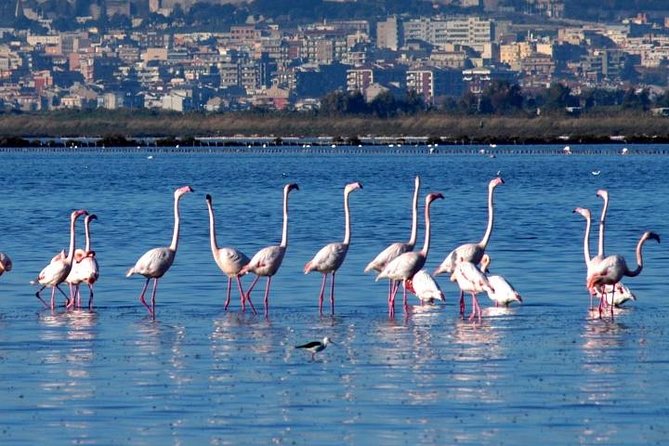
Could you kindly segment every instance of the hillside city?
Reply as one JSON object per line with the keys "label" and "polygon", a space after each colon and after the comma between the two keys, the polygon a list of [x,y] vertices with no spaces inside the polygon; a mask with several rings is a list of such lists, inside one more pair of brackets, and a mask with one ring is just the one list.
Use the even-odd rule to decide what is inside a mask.
{"label": "hillside city", "polygon": [[238,1],[110,0],[91,1],[7,0],[0,29],[0,110],[26,112],[65,109],[135,109],[212,112],[258,108],[274,110],[315,110],[330,92],[360,93],[368,103],[385,93],[400,97],[419,95],[427,106],[438,107],[465,94],[477,96],[495,81],[505,81],[528,92],[545,90],[558,83],[567,87],[570,92],[644,90],[651,96],[664,96],[669,76],[669,10],[638,11],[605,22],[565,17],[565,0],[522,0],[511,2],[484,0],[423,1],[413,10],[372,17],[346,16],[347,7],[362,6],[354,1],[320,1],[322,6],[339,12],[335,18],[287,15],[273,17],[257,14],[246,4]]}

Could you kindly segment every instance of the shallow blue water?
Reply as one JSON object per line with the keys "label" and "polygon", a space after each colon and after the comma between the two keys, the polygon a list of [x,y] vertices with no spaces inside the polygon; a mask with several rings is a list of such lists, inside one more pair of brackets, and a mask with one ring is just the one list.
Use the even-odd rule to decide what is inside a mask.
{"label": "shallow blue water", "polygon": [[[582,245],[584,219],[571,213],[574,206],[590,207],[598,217],[602,205],[594,191],[608,188],[611,200],[607,229],[607,253],[623,253],[631,262],[637,238],[649,228],[667,237],[669,157],[638,153],[628,156],[499,155],[495,158],[471,155],[436,155],[212,154],[182,153],[86,154],[0,152],[3,227],[0,249],[11,255],[15,270],[0,277],[0,439],[3,444],[455,444],[664,444],[669,435],[669,348],[665,271],[669,262],[666,245],[646,244],[644,272],[627,282],[639,299],[617,312],[615,320],[592,318],[588,313]],[[427,266],[431,271],[456,244],[479,240],[485,228],[487,183],[499,171],[507,183],[496,190],[496,224],[488,250],[493,258],[492,270],[507,277],[523,295],[525,303],[507,310],[494,309],[483,296],[484,320],[480,327],[458,318],[456,286],[439,277],[448,302],[445,306],[413,308],[410,316],[388,319],[385,301],[386,286],[361,270],[389,242],[408,240],[413,176],[420,173],[424,192],[441,190],[446,198],[432,205],[433,241]],[[213,195],[220,245],[237,246],[249,255],[281,238],[281,187],[288,182],[298,182],[301,190],[290,195],[289,251],[272,283],[270,319],[241,312],[236,292],[229,312],[222,309],[226,284],[210,254],[205,192]],[[86,208],[100,217],[92,224],[93,244],[102,270],[93,311],[42,310],[29,283],[56,252],[68,246],[68,215],[73,208]],[[337,277],[337,317],[318,317],[316,303],[320,275],[302,275],[302,267],[324,243],[343,239],[342,189],[348,181],[361,181],[365,187],[351,196],[353,244]],[[181,200],[182,230],[176,262],[159,284],[157,318],[153,322],[137,299],[144,280],[123,275],[148,248],[168,245],[172,234],[172,191],[185,183],[197,190]],[[336,341],[313,360],[294,345],[326,336]],[[261,280],[253,299],[259,307],[265,282]]]}

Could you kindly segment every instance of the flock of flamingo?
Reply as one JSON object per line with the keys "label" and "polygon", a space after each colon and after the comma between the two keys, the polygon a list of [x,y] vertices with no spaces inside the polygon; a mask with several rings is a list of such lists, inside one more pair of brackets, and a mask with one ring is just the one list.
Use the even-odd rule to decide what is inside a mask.
{"label": "flock of flamingo", "polygon": [[[425,236],[422,250],[414,251],[417,237],[420,178],[416,176],[412,205],[412,227],[409,241],[393,243],[377,255],[366,267],[364,272],[377,272],[376,280],[389,279],[387,300],[389,316],[394,317],[396,296],[401,283],[403,287],[403,307],[406,314],[409,310],[406,292],[414,293],[422,303],[444,300],[444,295],[433,276],[424,269],[430,246],[431,227],[430,220],[430,206],[437,200],[444,198],[442,194],[433,192],[426,195],[424,208]],[[80,285],[85,284],[89,287],[89,308],[93,307],[94,285],[99,277],[99,268],[95,252],[91,246],[90,223],[97,217],[84,210],[75,210],[70,215],[70,239],[68,252],[60,251],[31,283],[42,287],[35,294],[45,307],[54,309],[56,305],[56,289],[65,297],[65,308],[81,307]],[[522,301],[521,296],[503,276],[489,274],[490,257],[486,251],[494,226],[494,192],[497,186],[504,184],[502,177],[496,177],[488,183],[488,222],[483,238],[478,242],[462,244],[449,253],[433,274],[447,273],[460,289],[459,311],[462,318],[466,313],[464,293],[471,293],[472,309],[469,319],[481,323],[482,312],[476,295],[485,292],[496,306]],[[209,218],[211,251],[215,262],[228,279],[225,311],[229,308],[233,279],[238,284],[242,312],[248,306],[255,315],[257,313],[250,296],[259,279],[265,276],[264,309],[265,318],[269,316],[269,295],[272,278],[278,271],[285,255],[288,243],[288,199],[291,192],[299,189],[298,184],[290,183],[283,187],[283,222],[281,243],[260,249],[251,259],[238,249],[231,247],[218,247],[212,196],[206,195]],[[655,232],[645,232],[637,243],[636,252],[637,267],[630,271],[624,258],[618,255],[604,256],[605,220],[609,199],[607,190],[599,190],[596,195],[605,201],[599,223],[598,254],[590,257],[589,240],[592,219],[590,210],[581,207],[574,210],[585,218],[586,224],[583,246],[586,266],[586,287],[590,296],[590,309],[593,310],[593,298],[599,299],[599,318],[608,307],[613,319],[613,308],[636,297],[621,281],[624,276],[633,277],[639,274],[643,267],[642,247],[647,240],[661,241]],[[156,294],[158,281],[169,269],[174,261],[178,247],[180,228],[179,202],[184,195],[194,191],[190,186],[183,186],[174,191],[174,226],[171,244],[167,247],[153,248],[142,255],[127,273],[127,277],[137,274],[147,279],[138,298],[153,318],[156,314]],[[335,314],[335,276],[345,259],[350,243],[351,233],[349,195],[364,186],[355,182],[345,185],[344,193],[345,235],[343,241],[324,245],[304,267],[304,274],[318,270],[323,276],[318,299],[319,314],[323,316],[323,306],[328,275],[331,275],[329,300],[331,315]],[[85,247],[76,249],[75,224],[83,214],[85,230]],[[7,254],[0,252],[0,275],[12,270],[12,262]],[[256,276],[245,292],[242,285],[241,276],[251,273]],[[47,287],[51,288],[51,299],[49,304],[39,295]],[[150,304],[144,298],[152,278],[153,282]],[[69,296],[59,286],[64,283],[70,285]]]}

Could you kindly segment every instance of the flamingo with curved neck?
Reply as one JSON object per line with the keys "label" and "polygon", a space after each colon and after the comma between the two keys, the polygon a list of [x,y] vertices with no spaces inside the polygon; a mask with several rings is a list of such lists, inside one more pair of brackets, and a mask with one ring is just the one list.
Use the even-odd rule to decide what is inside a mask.
{"label": "flamingo with curved neck", "polygon": [[89,299],[88,308],[92,310],[94,294],[93,285],[99,277],[99,266],[96,258],[96,254],[91,248],[91,240],[90,225],[91,221],[98,219],[94,213],[86,216],[84,221],[85,229],[85,249],[75,249],[75,260],[73,263],[71,271],[66,280],[73,288],[72,298],[68,304],[68,309],[76,306],[80,308],[81,304],[80,287],[81,283],[86,283],[89,288]]}
{"label": "flamingo with curved neck", "polygon": [[335,301],[335,274],[344,262],[350,243],[351,230],[350,223],[349,195],[354,191],[363,188],[362,184],[358,182],[354,182],[346,185],[344,189],[345,234],[343,242],[337,242],[328,244],[321,249],[316,254],[304,267],[304,273],[307,274],[312,271],[317,271],[323,274],[322,282],[319,295],[319,314],[323,316],[323,304],[327,275],[331,273],[331,288],[330,292],[331,314],[334,315]]}
{"label": "flamingo with curved neck", "polygon": [[262,249],[255,254],[248,263],[241,269],[240,274],[242,275],[250,272],[256,275],[246,294],[246,298],[251,305],[250,295],[260,277],[262,276],[267,278],[264,300],[265,317],[269,317],[269,294],[272,276],[275,275],[281,265],[283,259],[288,245],[288,196],[291,191],[300,189],[297,184],[292,183],[284,185],[283,202],[283,218],[282,237],[280,245],[269,246]]}
{"label": "flamingo with curved neck", "polygon": [[[636,249],[636,256],[637,266],[634,270],[630,270],[624,258],[619,255],[613,255],[605,258],[588,273],[587,282],[587,287],[590,288],[608,285],[615,285],[621,280],[623,276],[634,277],[640,274],[643,268],[643,259],[642,250],[644,243],[648,240],[654,240],[660,243],[660,239],[659,235],[651,231],[647,231],[642,235],[637,244]],[[611,316],[613,317],[613,305],[611,305]],[[600,318],[601,314],[602,305],[600,302]],[[616,301],[612,295],[612,302]]]}
{"label": "flamingo with curved neck", "polygon": [[[64,295],[68,304],[70,298],[60,289],[59,285],[66,280],[72,268],[75,250],[75,224],[79,216],[89,214],[84,210],[76,210],[71,213],[70,218],[70,242],[67,256],[58,255],[52,259],[50,263],[41,271],[36,279],[30,283],[43,285],[36,293],[36,297],[43,303],[45,307],[55,309],[55,293],[56,289]],[[52,289],[50,306],[45,302],[40,295],[41,291],[47,287],[51,287]]]}
{"label": "flamingo with curved neck", "polygon": [[[494,207],[493,194],[496,187],[505,183],[501,177],[496,177],[489,182],[488,187],[488,218],[486,230],[481,240],[477,243],[467,243],[459,246],[448,254],[444,260],[434,272],[434,276],[444,273],[452,274],[458,262],[464,261],[478,265],[482,259],[492,234],[494,223]],[[464,292],[460,292],[460,315],[464,316],[465,309]]]}
{"label": "flamingo with curved neck", "polygon": [[[365,268],[364,272],[374,271],[381,272],[390,261],[402,254],[413,250],[416,242],[417,236],[418,203],[420,184],[420,176],[415,176],[415,186],[412,204],[412,225],[410,239],[407,243],[398,242],[391,244],[375,257]],[[390,279],[388,293],[388,302],[390,301],[391,293],[395,282]]]}
{"label": "flamingo with curved neck", "polygon": [[[158,280],[166,273],[173,263],[178,246],[180,230],[180,222],[179,203],[181,198],[187,193],[194,192],[190,186],[184,186],[175,190],[174,195],[174,225],[171,243],[169,247],[159,247],[151,249],[139,258],[134,267],[130,268],[126,274],[126,278],[136,274],[144,276],[146,281],[139,298],[140,302],[144,305],[151,316],[155,319],[155,300]],[[150,307],[145,300],[145,293],[151,279],[154,279]]]}
{"label": "flamingo with curved neck", "polygon": [[377,281],[383,278],[388,278],[395,281],[392,291],[389,306],[389,316],[394,317],[394,303],[396,294],[399,287],[400,281],[404,284],[403,297],[404,312],[408,312],[408,305],[406,293],[407,286],[406,282],[411,279],[425,264],[429,250],[431,234],[430,205],[436,200],[445,198],[441,193],[431,193],[426,196],[425,203],[425,237],[423,247],[420,252],[407,252],[399,256],[390,262],[386,266],[376,277]]}
{"label": "flamingo with curved neck", "polygon": [[[228,247],[219,248],[217,241],[215,219],[211,194],[207,194],[205,198],[208,209],[209,217],[210,239],[210,245],[213,257],[218,267],[228,278],[226,299],[224,309],[227,310],[230,303],[231,297],[232,279],[236,279],[240,295],[242,311],[245,311],[246,301],[244,292],[241,283],[241,270],[250,260],[245,254],[236,248]],[[256,311],[251,303],[252,312],[256,315]]]}

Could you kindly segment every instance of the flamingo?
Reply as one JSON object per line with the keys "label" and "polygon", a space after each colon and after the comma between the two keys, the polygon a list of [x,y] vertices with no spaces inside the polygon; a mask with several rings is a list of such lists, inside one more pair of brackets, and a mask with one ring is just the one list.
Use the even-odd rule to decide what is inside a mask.
{"label": "flamingo", "polygon": [[426,302],[432,304],[436,301],[440,301],[445,302],[445,296],[438,284],[430,274],[424,269],[422,269],[414,275],[412,279],[406,280],[404,283],[406,290],[416,295],[416,297],[420,300],[422,304]]}
{"label": "flamingo", "polygon": [[486,276],[473,262],[461,261],[456,264],[455,269],[450,278],[450,280],[457,283],[462,293],[467,292],[472,294],[472,312],[468,320],[477,318],[479,323],[481,322],[481,316],[482,312],[477,299],[476,295],[484,291],[495,294],[495,290]]}
{"label": "flamingo", "polygon": [[[154,248],[148,251],[139,258],[134,266],[127,271],[126,278],[136,274],[144,276],[146,281],[139,298],[141,303],[146,307],[150,315],[155,319],[155,300],[158,280],[166,273],[173,263],[177,251],[180,228],[179,202],[182,196],[186,194],[195,191],[188,185],[176,189],[174,193],[174,225],[172,241],[169,247],[160,247]],[[154,280],[151,299],[151,307],[145,302],[145,293],[152,278]]]}
{"label": "flamingo", "polygon": [[245,266],[241,269],[240,274],[253,273],[256,275],[246,294],[246,298],[251,304],[250,295],[259,278],[262,276],[267,278],[264,300],[265,317],[267,318],[269,314],[269,294],[272,276],[275,275],[280,267],[287,248],[288,241],[287,237],[288,229],[288,195],[293,190],[299,190],[299,185],[292,183],[284,185],[283,202],[283,222],[282,237],[280,245],[275,245],[266,247],[257,252]]}
{"label": "flamingo", "polygon": [[491,258],[488,254],[484,254],[481,264],[481,271],[485,274],[492,289],[487,291],[488,297],[494,302],[496,307],[501,305],[504,306],[508,306],[513,302],[517,302],[522,303],[523,301],[521,296],[518,292],[503,276],[497,275],[489,275],[489,270],[488,269],[491,262]]}
{"label": "flamingo", "polygon": [[89,301],[88,306],[91,310],[94,296],[93,285],[99,277],[99,266],[96,257],[96,252],[91,250],[90,222],[98,217],[94,214],[86,216],[84,221],[85,227],[85,235],[86,241],[84,250],[80,249],[75,249],[75,261],[72,265],[71,271],[66,280],[74,289],[68,308],[74,306],[76,296],[76,302],[80,307],[80,297],[79,288],[81,283],[86,283],[89,288]]}
{"label": "flamingo", "polygon": [[330,298],[331,306],[331,314],[334,315],[335,297],[334,293],[335,285],[335,274],[344,261],[349,247],[351,230],[350,223],[349,196],[351,192],[363,188],[362,184],[358,182],[346,184],[344,191],[345,231],[344,242],[336,242],[328,244],[318,251],[312,259],[304,265],[304,273],[307,274],[312,271],[317,271],[323,274],[322,284],[319,295],[319,312],[322,317],[323,313],[323,303],[326,281],[328,273],[332,275],[331,282]]}
{"label": "flamingo", "polygon": [[[240,271],[250,260],[245,254],[236,248],[228,247],[219,248],[217,243],[216,236],[215,220],[211,195],[207,194],[206,201],[209,213],[210,239],[211,250],[216,263],[223,273],[228,277],[227,294],[224,309],[227,310],[230,303],[231,297],[232,280],[235,278],[240,292],[241,299],[242,311],[245,311],[245,295],[242,287],[240,278],[241,276]],[[256,311],[251,303],[251,307],[255,315]]]}
{"label": "flamingo", "polygon": [[[55,309],[55,292],[57,288],[64,296],[69,303],[69,297],[60,289],[59,285],[66,280],[71,270],[74,257],[75,245],[75,223],[79,216],[89,214],[84,210],[76,210],[71,213],[70,220],[70,239],[69,250],[66,257],[63,253],[56,255],[46,267],[42,269],[38,276],[31,284],[39,284],[43,286],[36,292],[36,297],[48,308]],[[52,289],[50,306],[43,300],[39,293],[47,287],[51,287]]]}
{"label": "flamingo", "polygon": [[[660,239],[659,235],[651,231],[647,231],[642,235],[637,244],[636,251],[637,267],[633,270],[629,269],[624,258],[619,255],[613,255],[605,258],[588,272],[587,283],[588,289],[605,285],[614,285],[621,281],[623,276],[634,277],[640,274],[643,268],[643,262],[642,249],[645,242],[651,239],[660,243]],[[611,305],[611,315],[613,318],[613,305]],[[612,298],[612,302],[615,302],[615,298]],[[600,306],[600,318],[601,316],[601,304]],[[610,292],[616,293],[615,289]]]}
{"label": "flamingo", "polygon": [[[486,230],[480,242],[463,244],[458,247],[449,253],[441,264],[434,272],[435,276],[445,272],[451,274],[455,271],[455,267],[458,262],[463,261],[470,262],[478,266],[484,254],[492,233],[494,220],[493,193],[496,187],[504,183],[504,180],[498,176],[490,181],[488,185],[488,220]],[[460,313],[462,317],[465,311],[464,292],[460,291]]]}
{"label": "flamingo", "polygon": [[9,256],[3,252],[0,252],[0,276],[5,272],[10,272],[12,268],[12,262]]}
{"label": "flamingo", "polygon": [[[401,242],[397,242],[390,245],[380,253],[365,267],[364,272],[374,271],[381,272],[388,263],[398,256],[414,249],[417,236],[417,226],[418,202],[420,183],[420,176],[415,176],[415,187],[412,205],[412,224],[411,233],[409,241],[405,243]],[[388,299],[389,301],[393,285],[392,279],[389,283],[389,288]]]}
{"label": "flamingo", "polygon": [[377,275],[376,281],[386,278],[396,281],[393,287],[389,304],[389,316],[394,317],[394,301],[399,285],[399,281],[404,282],[403,299],[404,312],[408,312],[408,306],[406,292],[406,281],[412,279],[417,272],[424,266],[429,251],[431,227],[430,220],[430,204],[437,199],[442,199],[445,197],[440,193],[431,193],[426,196],[425,203],[425,238],[422,250],[418,252],[407,252],[402,254],[387,264],[385,268]]}

